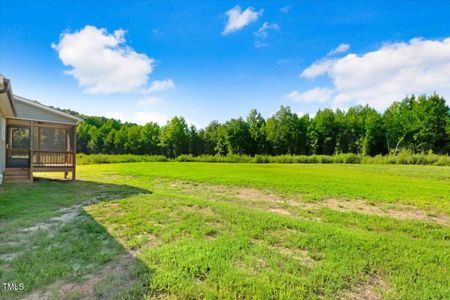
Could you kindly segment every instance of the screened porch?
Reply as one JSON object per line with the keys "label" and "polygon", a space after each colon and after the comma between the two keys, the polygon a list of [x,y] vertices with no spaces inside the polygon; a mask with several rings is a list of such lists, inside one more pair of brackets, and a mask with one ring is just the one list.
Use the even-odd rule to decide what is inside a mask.
{"label": "screened porch", "polygon": [[61,171],[66,173],[71,171],[74,179],[75,174],[76,146],[76,126],[72,125],[60,124],[46,122],[12,119],[8,119],[6,132],[7,136],[6,163],[6,168],[30,168],[30,173],[37,172]]}

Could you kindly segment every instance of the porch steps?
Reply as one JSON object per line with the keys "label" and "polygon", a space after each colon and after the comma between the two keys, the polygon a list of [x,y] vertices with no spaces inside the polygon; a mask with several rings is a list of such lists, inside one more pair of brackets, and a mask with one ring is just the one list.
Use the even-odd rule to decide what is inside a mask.
{"label": "porch steps", "polygon": [[6,168],[4,172],[4,181],[7,183],[31,183],[32,179],[29,168]]}

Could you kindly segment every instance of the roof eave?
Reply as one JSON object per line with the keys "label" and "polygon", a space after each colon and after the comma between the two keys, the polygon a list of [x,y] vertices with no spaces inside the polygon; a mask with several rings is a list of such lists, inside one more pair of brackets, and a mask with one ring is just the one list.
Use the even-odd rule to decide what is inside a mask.
{"label": "roof eave", "polygon": [[14,97],[15,101],[20,101],[39,108],[50,112],[64,117],[72,120],[76,121],[77,124],[84,121],[80,118],[64,112],[47,106],[23,97],[15,95]]}
{"label": "roof eave", "polygon": [[3,81],[3,87],[0,91],[0,93],[6,93],[8,97],[10,105],[14,115],[15,116],[17,115],[16,110],[14,103],[14,98],[12,92],[10,80],[6,78],[2,77]]}

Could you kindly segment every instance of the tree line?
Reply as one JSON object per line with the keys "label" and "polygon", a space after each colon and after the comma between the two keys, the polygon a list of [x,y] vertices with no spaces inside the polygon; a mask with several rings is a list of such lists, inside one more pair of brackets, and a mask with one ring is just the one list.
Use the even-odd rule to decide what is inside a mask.
{"label": "tree line", "polygon": [[404,148],[416,152],[429,152],[450,154],[450,110],[443,98],[435,94],[430,96],[410,96],[399,102],[394,102],[383,114],[370,107],[358,105],[350,108],[346,111],[326,109],[320,110],[313,116],[296,114],[288,107],[283,106],[274,114],[265,120],[257,110],[251,110],[245,119],[241,117],[224,122],[212,121],[206,128],[198,129],[194,126],[189,126],[183,117],[173,117],[164,127],[152,122],[143,125],[129,123],[110,118],[80,115],[85,121],[77,127],[77,151],[84,153],[164,155],[168,157],[175,157],[182,154],[200,155],[205,154],[215,155],[240,154],[254,155],[258,154],[277,155],[289,154],[296,155],[351,153],[366,155],[388,154]]}

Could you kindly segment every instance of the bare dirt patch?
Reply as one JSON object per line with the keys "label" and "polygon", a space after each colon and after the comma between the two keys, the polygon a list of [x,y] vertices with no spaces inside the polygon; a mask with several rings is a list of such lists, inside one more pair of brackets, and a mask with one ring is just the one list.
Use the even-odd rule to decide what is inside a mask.
{"label": "bare dirt patch", "polygon": [[345,212],[354,212],[372,215],[387,217],[404,220],[411,220],[428,221],[444,225],[449,225],[450,223],[448,217],[443,215],[435,216],[431,216],[424,211],[420,210],[413,206],[399,204],[395,204],[395,209],[391,208],[387,205],[375,204],[362,200],[351,200],[329,199],[321,202],[307,203],[302,203],[301,206],[310,209],[328,208],[333,210]]}
{"label": "bare dirt patch", "polygon": [[272,212],[283,215],[292,215],[292,213],[288,210],[284,208],[278,207],[273,207],[268,210],[271,212]]}
{"label": "bare dirt patch", "polygon": [[231,195],[239,197],[241,199],[246,200],[261,201],[275,203],[284,203],[289,200],[292,201],[291,199],[287,199],[282,197],[282,196],[277,194],[259,190],[254,188],[242,187],[238,188],[236,187],[232,187],[234,188],[229,188],[227,192]]}
{"label": "bare dirt patch", "polygon": [[244,272],[249,275],[253,276],[257,276],[262,270],[270,268],[269,267],[269,266],[265,260],[261,258],[256,256],[251,256],[253,257],[248,257],[244,260],[238,260],[234,263],[234,267]]}
{"label": "bare dirt patch", "polygon": [[32,226],[20,229],[21,232],[33,232],[39,230],[53,230],[65,224],[70,222],[80,215],[82,211],[84,206],[88,206],[92,204],[98,203],[99,201],[106,200],[112,200],[116,198],[109,195],[99,195],[89,199],[78,204],[67,207],[62,208],[57,211],[57,216],[51,218],[47,221],[38,223]]}
{"label": "bare dirt patch", "polygon": [[215,214],[215,212],[209,207],[190,206],[189,206],[185,208],[185,209],[190,212],[199,213],[203,215],[210,216],[216,215]]}
{"label": "bare dirt patch", "polygon": [[[72,221],[82,214],[83,207],[96,203],[107,198],[107,196],[103,195],[98,195],[78,204],[62,208],[57,211],[55,216],[44,222],[40,222],[28,227],[20,228],[10,237],[18,241],[13,241],[5,242],[4,245],[14,246],[16,248],[23,244],[31,235],[40,230],[48,232],[52,234],[63,225]],[[23,249],[10,251],[0,254],[0,261],[10,262],[23,253]],[[112,200],[112,196],[107,199]]]}
{"label": "bare dirt patch", "polygon": [[338,299],[355,300],[359,300],[363,299],[368,300],[383,300],[383,291],[387,291],[389,288],[388,284],[384,281],[382,277],[376,275],[371,277],[369,281],[360,284],[355,287],[349,292],[342,296],[338,297]]}
{"label": "bare dirt patch", "polygon": [[[174,181],[170,183],[170,187],[175,188],[184,192],[194,194],[200,194],[205,197],[211,199],[211,198],[216,199],[220,198],[228,200],[235,199],[243,200],[248,203],[252,203],[251,207],[256,209],[255,204],[264,204],[261,208],[263,210],[272,212],[277,214],[288,215],[293,215],[293,212],[289,210],[289,207],[298,206],[300,201],[284,197],[283,195],[248,187],[237,187],[200,183],[185,181]],[[270,207],[266,206],[270,203]]]}
{"label": "bare dirt patch", "polygon": [[0,255],[0,260],[6,261],[8,262],[13,260],[21,253],[19,252],[20,253],[14,252],[16,253],[8,253]]}
{"label": "bare dirt patch", "polygon": [[[220,185],[216,185],[204,183],[200,183],[185,181],[180,181],[176,180],[171,182],[170,186],[181,190],[187,192],[192,192],[204,194],[211,194],[214,196],[219,196],[239,198],[239,199],[253,201],[260,201],[274,203],[289,203],[293,204],[299,201],[285,197],[283,195],[274,193],[269,191],[260,190],[255,188],[245,187],[239,187]],[[165,182],[163,179],[159,182]]]}
{"label": "bare dirt patch", "polygon": [[[374,203],[364,200],[327,199],[327,200],[312,202],[306,202],[302,200],[301,196],[294,197],[248,187],[235,187],[185,181],[177,181],[171,181],[170,186],[192,194],[198,193],[205,194],[213,197],[232,198],[248,201],[263,203],[269,203],[271,206],[265,209],[278,214],[289,215],[293,215],[293,211],[288,208],[300,208],[312,210],[327,208],[338,211],[347,212],[354,212],[385,217],[389,217],[402,220],[415,220],[431,222],[443,225],[450,225],[449,217],[442,215],[432,215],[411,205],[397,204]],[[161,182],[167,182],[162,179]],[[395,204],[395,208],[391,207]]]}
{"label": "bare dirt patch", "polygon": [[315,261],[309,256],[309,252],[307,250],[294,248],[289,248],[279,245],[275,246],[271,248],[274,249],[282,254],[283,254],[300,262],[307,266],[311,266],[313,265]]}
{"label": "bare dirt patch", "polygon": [[80,214],[82,206],[80,205],[76,205],[69,207],[58,210],[59,215],[51,218],[46,222],[37,223],[33,226],[27,227],[20,230],[23,232],[33,232],[39,230],[51,230],[55,229],[60,226],[73,220]]}
{"label": "bare dirt patch", "polygon": [[142,254],[145,249],[153,248],[157,247],[161,245],[161,241],[156,235],[149,233],[142,233],[144,234],[139,234],[135,236],[130,240],[123,237],[117,237],[117,241],[125,248],[130,248],[130,253],[133,257],[137,258],[141,254]]}
{"label": "bare dirt patch", "polygon": [[[99,285],[107,285],[103,288],[110,286],[111,282],[109,276],[114,275],[115,277],[129,273],[134,261],[133,257],[128,254],[123,254],[116,260],[107,264],[98,272],[91,274],[85,276],[81,282],[65,281],[58,281],[42,289],[34,291],[22,299],[39,300],[71,298],[78,299],[89,299],[96,298],[96,287]],[[109,287],[111,291],[118,291],[131,283],[126,281],[121,283],[120,287],[118,286],[111,286]]]}
{"label": "bare dirt patch", "polygon": [[269,252],[262,256],[258,254],[250,255],[242,259],[238,259],[235,263],[235,267],[240,270],[244,271],[250,275],[258,275],[262,270],[267,269],[277,268],[281,267],[280,265],[276,267],[274,265],[270,265],[266,257],[271,256],[276,253],[281,254],[281,262],[286,261],[290,259],[297,261],[301,265],[309,269],[313,267],[316,262],[310,255],[308,251],[304,249],[294,248],[288,248],[283,245],[279,244],[271,245],[265,241],[257,239],[254,239],[249,242],[256,247],[264,247],[262,248]]}

